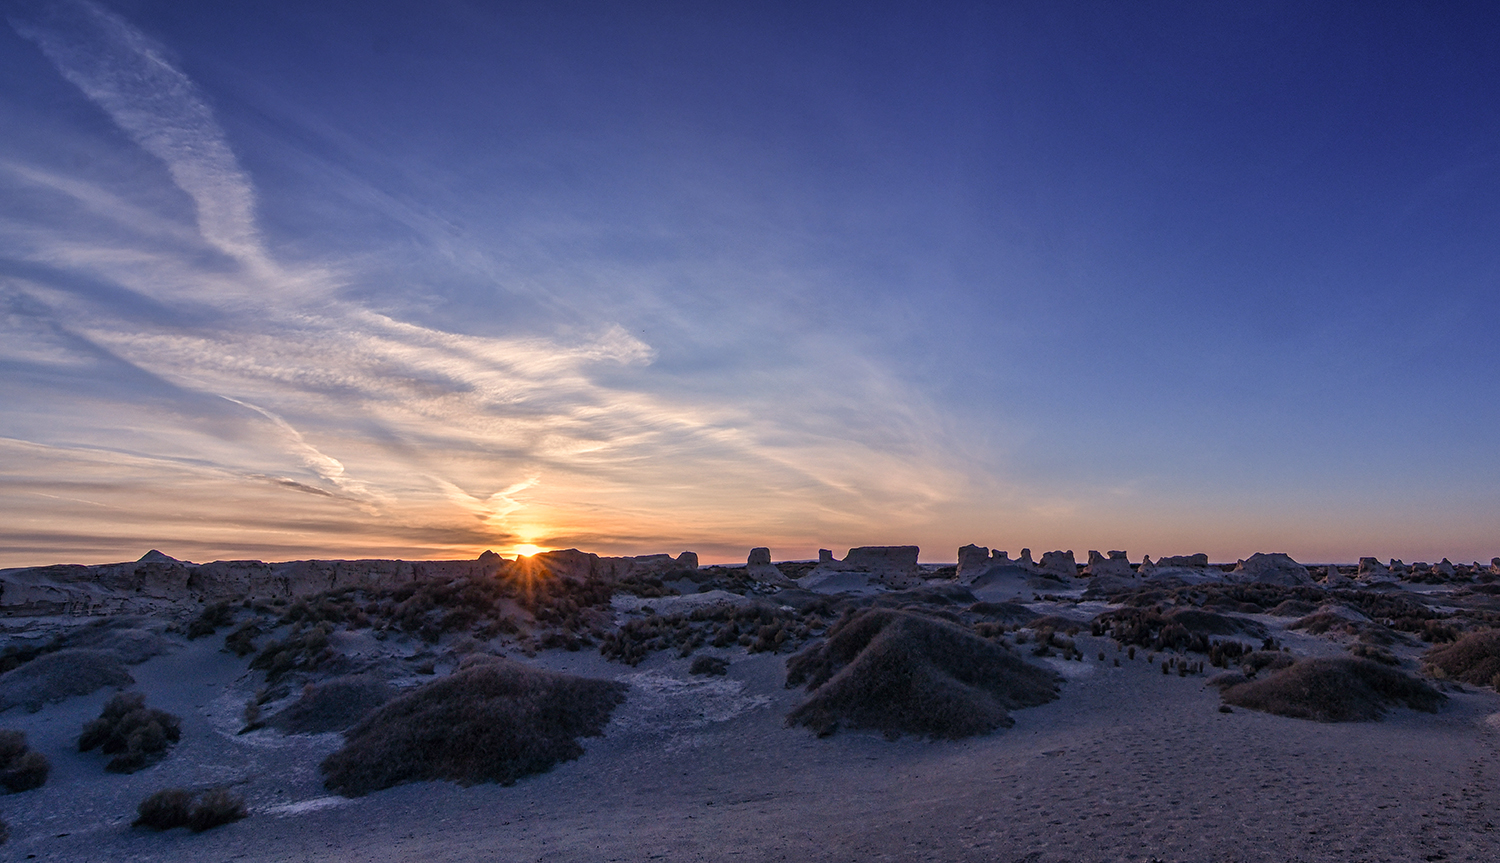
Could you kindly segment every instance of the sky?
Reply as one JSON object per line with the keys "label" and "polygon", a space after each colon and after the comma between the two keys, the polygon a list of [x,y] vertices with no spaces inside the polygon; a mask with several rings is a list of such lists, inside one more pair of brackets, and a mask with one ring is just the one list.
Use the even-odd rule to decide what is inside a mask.
{"label": "sky", "polygon": [[683,3],[0,0],[0,566],[129,560],[154,547],[181,559],[348,557],[456,558],[571,547],[612,555],[696,550],[704,562],[740,562],[754,545],[791,560],[862,545],[920,544],[924,561],[954,561],[958,545],[1170,555],[1203,551],[1220,561],[1280,550],[1308,563],[1378,558],[1484,560],[1500,554],[1500,8],[1481,3]]}

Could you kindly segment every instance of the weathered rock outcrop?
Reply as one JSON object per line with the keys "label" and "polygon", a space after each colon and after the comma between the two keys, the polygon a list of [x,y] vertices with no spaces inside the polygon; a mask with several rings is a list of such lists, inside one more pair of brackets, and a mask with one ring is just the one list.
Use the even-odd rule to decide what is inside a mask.
{"label": "weathered rock outcrop", "polygon": [[959,549],[959,558],[956,577],[958,583],[968,585],[990,573],[1002,570],[1007,572],[1016,571],[1030,574],[1036,571],[1035,563],[1030,560],[1030,549],[1023,549],[1021,560],[1012,560],[1009,556],[1008,551],[996,550],[992,552],[983,546],[967,545]]}
{"label": "weathered rock outcrop", "polygon": [[771,563],[770,549],[762,546],[750,550],[747,561],[746,574],[757,582],[786,586],[795,584]]}
{"label": "weathered rock outcrop", "polygon": [[1079,574],[1073,550],[1066,551],[1053,551],[1044,553],[1038,569],[1042,572],[1070,578],[1074,578]]}
{"label": "weathered rock outcrop", "polygon": [[1132,577],[1135,573],[1130,564],[1126,552],[1113,550],[1108,552],[1108,559],[1095,550],[1089,550],[1089,562],[1082,573],[1091,577],[1107,576]]}
{"label": "weathered rock outcrop", "polygon": [[1169,556],[1160,558],[1155,565],[1160,568],[1177,568],[1206,569],[1209,565],[1208,555],[1204,553],[1196,553],[1191,555]]}
{"label": "weathered rock outcrop", "polygon": [[989,569],[991,557],[989,548],[970,544],[959,548],[958,553],[956,577],[959,583],[964,584],[970,583]]}
{"label": "weathered rock outcrop", "polygon": [[836,581],[841,584],[851,581],[846,576],[862,576],[870,583],[898,589],[916,586],[922,582],[918,564],[919,546],[896,546],[892,547],[853,547],[842,561],[824,560],[821,551],[819,565],[797,582],[803,588],[814,589]]}
{"label": "weathered rock outcrop", "polygon": [[1287,586],[1299,586],[1312,584],[1312,579],[1307,569],[1284,553],[1255,553],[1249,558],[1239,561],[1237,567],[1226,575],[1226,580],[1238,583],[1254,583]]}

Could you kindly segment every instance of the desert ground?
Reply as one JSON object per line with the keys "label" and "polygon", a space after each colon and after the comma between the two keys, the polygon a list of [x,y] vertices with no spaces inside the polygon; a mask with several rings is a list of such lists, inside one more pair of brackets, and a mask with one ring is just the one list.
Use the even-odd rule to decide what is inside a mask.
{"label": "desert ground", "polygon": [[[1187,566],[1054,576],[1011,564],[887,571],[806,564],[766,565],[753,556],[747,567],[613,567],[595,612],[548,624],[549,613],[493,601],[516,625],[502,632],[465,618],[439,634],[380,618],[378,582],[311,593],[216,603],[151,587],[108,586],[104,613],[35,600],[6,606],[1,622],[13,668],[0,677],[0,729],[19,730],[52,767],[42,787],[0,795],[0,812],[10,831],[0,859],[79,861],[505,860],[1480,861],[1499,859],[1500,698],[1489,684],[1462,683],[1433,665],[1433,650],[1492,628],[1494,573],[1479,566],[1414,573],[1366,564],[1255,580],[1247,568]],[[319,764],[347,743],[342,732],[292,733],[271,723],[246,731],[248,702],[272,718],[324,681],[356,674],[408,693],[477,666],[491,654],[537,668],[627,685],[600,735],[580,737],[583,754],[508,784],[410,780],[351,797],[329,791]],[[788,660],[830,643],[844,622],[883,608],[900,620],[938,621],[943,632],[1055,674],[1055,699],[1003,711],[1004,723],[960,738],[843,722],[822,736],[786,718],[815,694],[788,682]],[[1433,712],[1391,701],[1370,721],[1316,721],[1231,704],[1237,685],[1223,678],[1281,654],[1295,664],[1363,653],[1440,695]],[[105,754],[77,751],[80,731],[121,688],[180,718],[181,739],[158,760],[132,773],[107,772]],[[140,801],[160,789],[226,787],[245,801],[246,818],[200,832],[132,826]],[[1204,638],[1215,650],[1121,641],[1108,616],[1123,609],[1189,609],[1217,616],[1178,620],[1241,628]],[[34,664],[74,655],[78,644],[117,655],[133,681],[70,696],[38,684]],[[268,671],[265,645],[314,626],[289,619],[331,596],[375,613],[330,627],[315,661]],[[734,608],[759,609],[784,640],[756,627],[731,639],[652,634],[697,623],[711,637]],[[12,599],[46,576],[68,591],[56,571],[0,571]],[[725,674],[691,673],[704,656],[726,660]],[[226,642],[236,632],[258,632],[243,656]],[[1244,644],[1244,669],[1216,648]],[[1287,680],[1271,663],[1249,682]],[[194,633],[192,621],[217,614],[220,623]],[[1372,618],[1372,605],[1410,615]]]}

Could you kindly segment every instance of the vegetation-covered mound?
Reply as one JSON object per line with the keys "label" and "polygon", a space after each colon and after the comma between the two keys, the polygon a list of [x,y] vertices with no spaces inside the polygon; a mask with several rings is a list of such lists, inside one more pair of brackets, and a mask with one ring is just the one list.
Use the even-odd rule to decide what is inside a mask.
{"label": "vegetation-covered mound", "polygon": [[788,659],[788,687],[806,683],[811,698],[788,715],[787,725],[802,725],[824,736],[842,726],[878,730],[892,736],[908,733],[950,739],[986,733],[1014,723],[1007,711],[1042,704],[1057,698],[1058,674],[1026,662],[1008,648],[951,623],[906,611],[870,608],[847,617],[829,630],[827,639]]}
{"label": "vegetation-covered mound", "polygon": [[297,701],[279,712],[266,723],[288,734],[310,734],[341,731],[352,726],[372,711],[390,701],[398,693],[390,684],[376,677],[365,675],[348,675],[305,687]]}
{"label": "vegetation-covered mound", "polygon": [[118,655],[111,651],[84,649],[65,649],[38,657],[0,676],[0,711],[19,705],[36,711],[46,704],[63,700],[69,697],[88,694],[107,686],[125,686],[134,682]]}
{"label": "vegetation-covered mound", "polygon": [[1363,658],[1319,658],[1298,660],[1266,677],[1228,686],[1221,691],[1222,700],[1229,704],[1284,716],[1327,722],[1372,721],[1380,718],[1389,706],[1403,706],[1434,713],[1447,698],[1425,683],[1393,668]]}
{"label": "vegetation-covered mound", "polygon": [[78,741],[79,752],[86,752],[99,747],[104,754],[116,755],[104,768],[111,772],[132,773],[158,761],[166,755],[169,747],[180,739],[180,718],[157,708],[147,708],[142,693],[118,693],[106,703],[99,717],[86,723]]}
{"label": "vegetation-covered mound", "polygon": [[1432,647],[1423,657],[1423,663],[1430,668],[1439,670],[1448,678],[1477,685],[1486,685],[1494,683],[1500,675],[1500,629],[1488,629],[1469,633],[1450,644]]}
{"label": "vegetation-covered mound", "polygon": [[348,796],[357,796],[408,781],[449,780],[465,785],[483,782],[514,783],[518,778],[547,770],[557,762],[575,759],[584,753],[576,738],[601,734],[615,707],[625,698],[626,685],[535,669],[505,659],[478,664],[423,686],[386,703],[348,732],[346,745],[322,762],[327,788]]}

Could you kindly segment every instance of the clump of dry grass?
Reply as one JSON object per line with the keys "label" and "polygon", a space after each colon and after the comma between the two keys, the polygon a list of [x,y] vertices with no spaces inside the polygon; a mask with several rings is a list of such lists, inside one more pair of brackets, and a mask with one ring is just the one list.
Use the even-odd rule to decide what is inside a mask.
{"label": "clump of dry grass", "polygon": [[214,788],[196,795],[184,789],[164,789],[151,794],[138,805],[138,816],[132,826],[144,826],[159,830],[188,827],[197,833],[245,818],[248,813],[243,799],[224,788]]}
{"label": "clump of dry grass", "polygon": [[1284,716],[1327,722],[1372,721],[1380,718],[1389,706],[1400,705],[1433,713],[1446,700],[1445,696],[1423,682],[1392,668],[1365,659],[1344,657],[1300,660],[1267,677],[1226,686],[1220,694],[1225,703]]}
{"label": "clump of dry grass", "polygon": [[43,754],[29,747],[24,732],[13,730],[0,731],[0,784],[13,793],[34,789],[43,786],[50,772],[50,762]]}
{"label": "clump of dry grass", "polygon": [[265,722],[287,734],[308,734],[341,731],[352,726],[369,713],[392,699],[397,691],[384,680],[366,675],[350,675],[306,686],[298,700]]}
{"label": "clump of dry grass", "polygon": [[347,744],[321,763],[328,789],[353,797],[408,781],[451,780],[465,785],[483,782],[513,783],[522,776],[545,771],[559,761],[575,759],[584,752],[576,738],[601,734],[614,709],[625,698],[626,685],[530,668],[510,660],[500,659],[474,666],[422,686],[383,705],[346,733]]}
{"label": "clump of dry grass", "polygon": [[788,659],[787,686],[805,684],[812,697],[788,715],[786,724],[806,726],[825,736],[842,726],[880,730],[891,736],[908,733],[940,738],[957,738],[984,733],[1014,724],[1007,711],[1045,703],[1057,697],[1058,674],[1026,662],[1010,650],[954,624],[910,612],[885,609],[869,609],[846,618],[829,630],[828,639]]}
{"label": "clump of dry grass", "polygon": [[146,708],[144,696],[139,693],[118,693],[106,703],[99,717],[86,723],[78,740],[79,752],[86,752],[98,748],[105,754],[116,755],[104,768],[109,772],[132,773],[158,761],[166,755],[169,747],[180,739],[180,718],[157,708]]}
{"label": "clump of dry grass", "polygon": [[1477,685],[1488,685],[1500,671],[1500,629],[1489,629],[1469,633],[1450,644],[1432,647],[1422,656],[1423,665],[1429,669],[1440,669],[1447,678]]}

